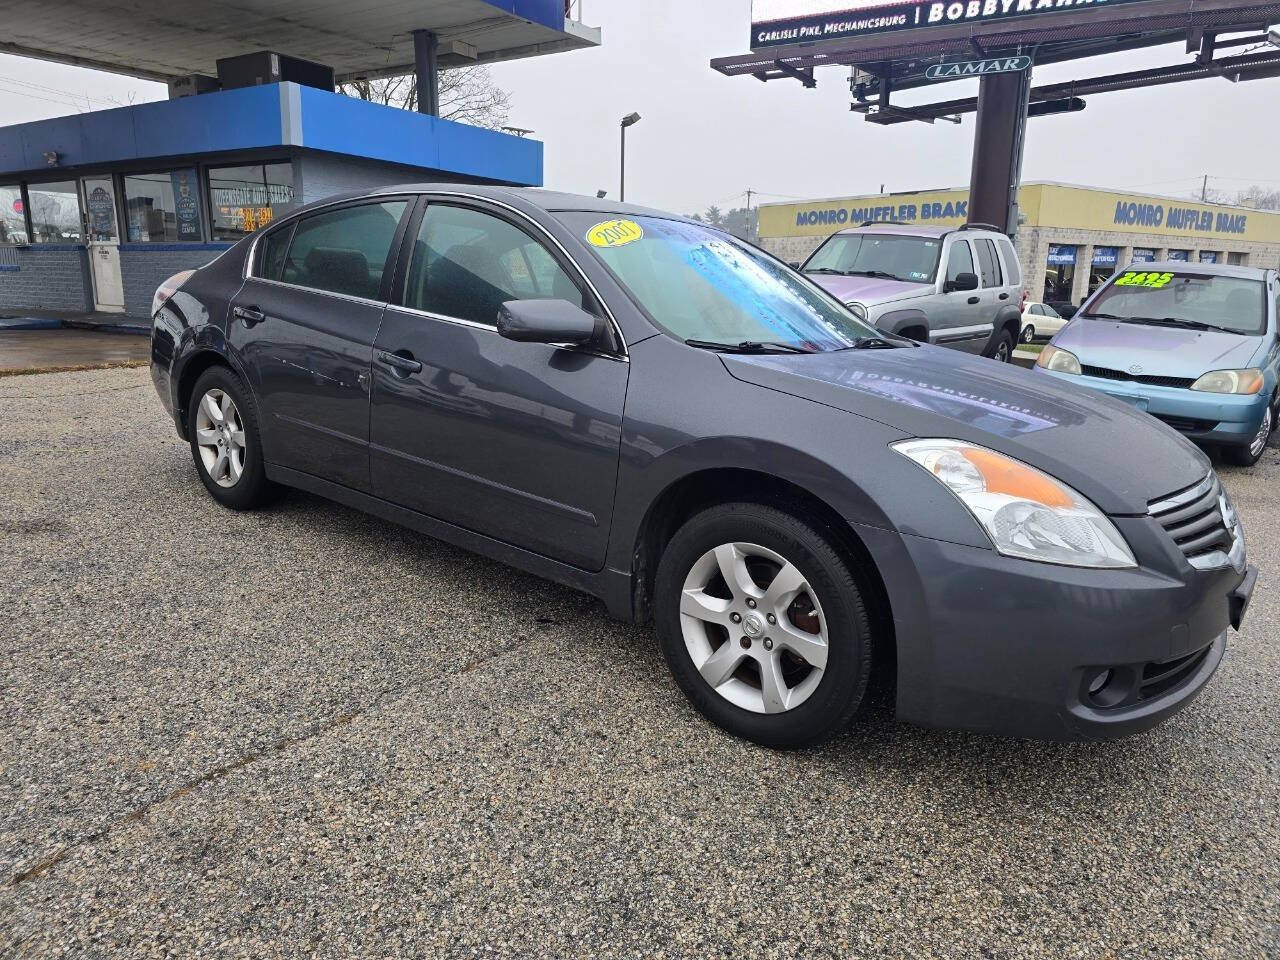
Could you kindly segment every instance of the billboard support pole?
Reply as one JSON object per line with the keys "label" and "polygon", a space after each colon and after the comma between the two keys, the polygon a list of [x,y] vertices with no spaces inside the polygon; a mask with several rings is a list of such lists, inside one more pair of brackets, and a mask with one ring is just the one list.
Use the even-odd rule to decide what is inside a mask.
{"label": "billboard support pole", "polygon": [[985,75],[980,79],[970,188],[969,221],[995,225],[1012,238],[1017,232],[1017,196],[1021,173],[1030,90],[1030,69],[1014,73],[996,73]]}

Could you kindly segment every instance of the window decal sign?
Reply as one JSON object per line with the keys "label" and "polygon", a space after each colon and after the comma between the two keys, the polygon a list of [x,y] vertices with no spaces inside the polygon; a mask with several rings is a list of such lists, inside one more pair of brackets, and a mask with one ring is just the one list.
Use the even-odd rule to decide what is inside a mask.
{"label": "window decal sign", "polygon": [[595,247],[606,248],[619,247],[644,238],[643,228],[633,220],[611,220],[600,223],[590,229],[587,235],[588,243]]}
{"label": "window decal sign", "polygon": [[1174,278],[1175,274],[1166,272],[1148,272],[1128,271],[1115,282],[1115,286],[1127,286],[1142,287],[1154,289],[1160,289],[1168,285]]}

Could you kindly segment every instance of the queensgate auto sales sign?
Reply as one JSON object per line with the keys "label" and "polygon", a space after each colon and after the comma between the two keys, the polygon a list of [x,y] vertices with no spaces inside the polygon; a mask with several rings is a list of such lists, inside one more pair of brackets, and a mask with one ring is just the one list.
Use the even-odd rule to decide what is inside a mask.
{"label": "queensgate auto sales sign", "polygon": [[980,24],[1011,18],[1052,12],[1077,11],[1081,17],[1093,16],[1093,11],[1140,0],[914,0],[910,3],[899,0],[753,0],[751,45],[753,49],[788,44],[844,39],[884,32],[960,24]]}

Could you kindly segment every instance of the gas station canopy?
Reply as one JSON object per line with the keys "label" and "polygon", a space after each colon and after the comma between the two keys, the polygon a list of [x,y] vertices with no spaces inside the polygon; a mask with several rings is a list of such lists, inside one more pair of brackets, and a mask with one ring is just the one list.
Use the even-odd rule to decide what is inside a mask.
{"label": "gas station canopy", "polygon": [[339,80],[412,73],[414,63],[413,30],[434,32],[442,44],[457,40],[475,48],[476,62],[490,62],[598,46],[601,32],[569,17],[571,5],[562,0],[381,0],[372,4],[342,0],[234,0],[218,4],[179,0],[0,0],[0,21],[5,25],[0,51],[161,81],[194,74],[215,75],[217,59],[268,50],[332,66]]}

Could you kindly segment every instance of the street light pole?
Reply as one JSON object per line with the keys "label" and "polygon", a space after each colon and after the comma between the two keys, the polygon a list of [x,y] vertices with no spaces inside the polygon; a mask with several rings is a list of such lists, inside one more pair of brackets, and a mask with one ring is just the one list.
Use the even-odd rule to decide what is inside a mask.
{"label": "street light pole", "polygon": [[638,122],[641,118],[638,113],[634,112],[621,119],[621,159],[620,182],[620,202],[625,202],[626,155],[626,138],[627,128]]}

